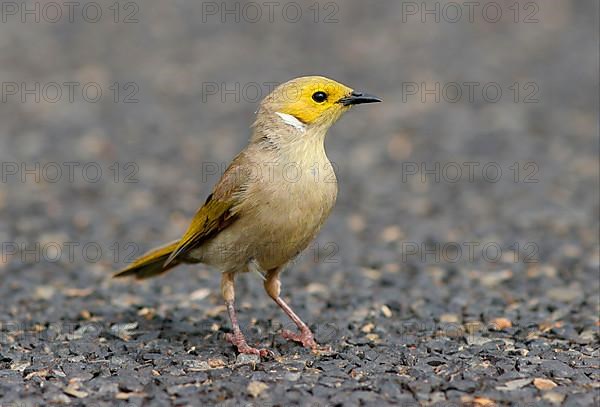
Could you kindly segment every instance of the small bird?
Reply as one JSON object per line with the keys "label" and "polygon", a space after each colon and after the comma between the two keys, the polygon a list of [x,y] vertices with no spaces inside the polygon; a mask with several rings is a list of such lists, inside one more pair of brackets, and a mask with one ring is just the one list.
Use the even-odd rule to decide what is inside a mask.
{"label": "small bird", "polygon": [[248,145],[233,160],[202,206],[196,213],[187,230],[180,239],[150,251],[119,272],[114,277],[134,276],[139,279],[156,276],[182,263],[203,263],[221,270],[221,289],[233,330],[225,337],[241,353],[267,355],[269,350],[250,347],[240,329],[234,305],[235,294],[234,281],[237,273],[257,270],[263,277],[266,292],[292,320],[298,328],[298,333],[283,330],[282,337],[301,343],[305,347],[315,350],[318,346],[310,329],[280,296],[280,274],[287,264],[310,244],[331,212],[337,197],[337,183],[333,167],[325,152],[324,141],[328,129],[351,107],[358,104],[381,102],[378,97],[356,91],[331,79],[319,76],[306,76],[291,80],[278,86],[260,103]]}

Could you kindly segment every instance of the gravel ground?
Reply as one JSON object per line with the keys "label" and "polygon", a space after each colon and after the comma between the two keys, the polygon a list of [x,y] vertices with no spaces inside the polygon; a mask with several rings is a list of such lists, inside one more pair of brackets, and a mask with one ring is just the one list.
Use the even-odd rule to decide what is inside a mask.
{"label": "gravel ground", "polygon": [[[466,7],[459,22],[446,2],[440,3],[439,23],[431,15],[421,22],[421,2],[320,2],[316,10],[303,3],[290,3],[304,12],[296,23],[292,9],[275,8],[271,22],[264,3],[238,3],[241,16],[219,15],[223,6],[235,10],[235,4],[149,1],[124,3],[94,2],[103,13],[98,23],[80,9],[54,23],[55,13],[40,2],[40,21],[4,6],[0,28],[0,160],[2,167],[0,190],[0,406],[82,405],[321,406],[361,405],[590,406],[600,403],[599,321],[598,2],[560,0],[517,3],[484,1],[469,21]],[[251,343],[273,348],[276,358],[262,361],[238,354],[223,340],[230,327],[219,294],[217,272],[203,266],[181,267],[159,279],[139,283],[110,279],[112,273],[148,248],[178,237],[226,164],[244,146],[257,102],[272,85],[304,74],[323,74],[382,97],[386,103],[356,109],[331,130],[326,146],[336,166],[341,188],[336,209],[317,240],[283,276],[283,295],[332,351],[314,354],[276,335],[289,321],[265,295],[257,275],[243,275],[238,282],[239,317]],[[501,8],[503,17],[492,23],[494,14],[487,4]],[[253,11],[242,4],[263,10],[258,22]]]}

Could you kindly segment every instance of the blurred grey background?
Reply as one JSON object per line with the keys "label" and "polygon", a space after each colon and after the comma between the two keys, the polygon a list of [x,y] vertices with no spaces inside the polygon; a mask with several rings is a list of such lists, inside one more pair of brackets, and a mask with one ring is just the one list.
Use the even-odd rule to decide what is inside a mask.
{"label": "blurred grey background", "polygon": [[[260,2],[169,2],[147,1],[126,3],[84,2],[70,9],[62,3],[4,3],[0,33],[0,80],[3,86],[0,114],[0,159],[5,165],[0,200],[2,240],[75,240],[141,242],[143,246],[177,237],[217,179],[214,163],[222,167],[245,145],[257,103],[274,84],[307,74],[324,75],[382,97],[386,103],[355,110],[334,127],[326,143],[330,157],[337,164],[341,189],[338,208],[325,230],[327,242],[346,238],[341,249],[345,261],[356,264],[354,245],[361,245],[380,234],[384,225],[397,225],[402,239],[418,242],[432,236],[443,240],[491,239],[495,241],[552,242],[550,250],[540,243],[540,254],[551,257],[557,244],[576,237],[591,246],[596,238],[579,232],[597,225],[598,195],[598,2],[558,1],[541,2],[484,2],[473,8],[445,2],[325,2],[310,4],[280,2],[269,7]],[[502,173],[497,183],[481,172],[487,163],[497,163]],[[361,233],[344,233],[349,216]],[[476,183],[467,176],[469,162],[475,162]],[[464,171],[453,183],[456,165]],[[423,175],[429,168],[442,177]]]}

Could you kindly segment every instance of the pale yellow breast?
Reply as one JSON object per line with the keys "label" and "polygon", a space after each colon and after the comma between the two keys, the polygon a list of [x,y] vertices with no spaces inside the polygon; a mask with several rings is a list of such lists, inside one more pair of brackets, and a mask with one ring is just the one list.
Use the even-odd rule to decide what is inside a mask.
{"label": "pale yellow breast", "polygon": [[267,269],[278,267],[286,263],[309,245],[329,215],[335,203],[337,192],[337,185],[330,163],[316,162],[309,165],[304,162],[289,162],[283,165],[276,166],[271,178],[264,179],[249,191],[248,197],[254,204],[246,221],[248,233],[244,233],[249,241],[253,241],[253,247],[250,248],[260,265]]}
{"label": "pale yellow breast", "polygon": [[227,269],[236,267],[244,268],[250,258],[256,259],[261,267],[266,270],[282,266],[306,248],[314,238],[332,210],[337,196],[337,183],[333,169],[322,147],[313,151],[297,151],[300,154],[280,156],[266,155],[256,170],[257,178],[248,185],[238,209],[239,218],[204,247],[203,254],[205,262]]}

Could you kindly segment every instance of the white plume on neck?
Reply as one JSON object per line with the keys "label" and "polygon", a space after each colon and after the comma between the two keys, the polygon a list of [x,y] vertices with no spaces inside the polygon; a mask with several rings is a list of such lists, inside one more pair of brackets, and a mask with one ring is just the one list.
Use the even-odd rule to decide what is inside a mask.
{"label": "white plume on neck", "polygon": [[285,123],[290,125],[302,132],[306,132],[306,125],[292,115],[280,112],[275,112]]}

